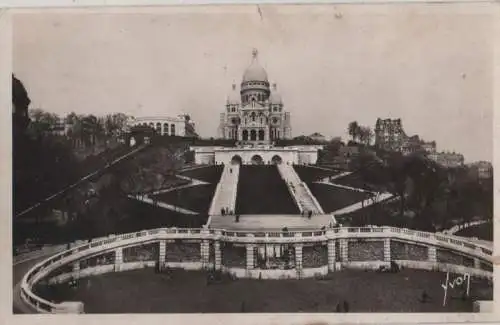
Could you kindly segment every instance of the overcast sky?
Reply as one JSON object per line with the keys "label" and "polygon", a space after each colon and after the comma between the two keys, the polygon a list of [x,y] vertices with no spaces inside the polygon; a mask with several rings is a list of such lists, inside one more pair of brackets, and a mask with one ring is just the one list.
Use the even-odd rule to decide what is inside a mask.
{"label": "overcast sky", "polygon": [[63,12],[19,15],[14,18],[14,73],[26,84],[33,106],[61,114],[69,112],[103,114],[110,112],[122,112],[136,116],[153,115],[175,116],[184,112],[192,115],[201,136],[216,136],[219,117],[233,81],[239,84],[244,70],[251,62],[251,48],[258,48],[260,63],[266,68],[271,83],[276,82],[285,104],[285,109],[291,112],[292,130],[294,136],[318,131],[325,135],[346,137],[347,124],[354,120],[363,125],[374,126],[376,118],[402,118],[405,130],[409,135],[418,134],[426,140],[436,140],[439,150],[454,150],[463,153],[467,161],[492,160],[493,56],[492,18],[479,12],[465,13],[464,9],[460,13],[438,6],[395,6],[391,7],[375,6],[299,7],[261,7],[261,16],[256,6],[164,9],[155,13],[81,14]]}

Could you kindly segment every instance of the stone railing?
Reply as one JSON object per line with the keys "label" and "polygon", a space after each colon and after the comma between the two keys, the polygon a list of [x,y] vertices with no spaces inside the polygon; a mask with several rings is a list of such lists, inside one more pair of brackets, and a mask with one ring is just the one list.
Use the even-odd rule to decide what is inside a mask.
{"label": "stone railing", "polygon": [[461,230],[476,226],[482,225],[485,224],[492,222],[491,220],[476,220],[478,221],[473,221],[464,223],[462,224],[456,225],[449,229],[443,231],[443,233],[452,235]]}
{"label": "stone railing", "polygon": [[[175,267],[185,267],[195,269],[211,267],[208,247],[211,242],[215,248],[214,269],[221,269],[241,277],[260,278],[281,278],[295,276],[299,278],[320,275],[338,269],[335,254],[335,242],[339,243],[341,251],[341,267],[357,267],[367,269],[374,269],[390,261],[390,247],[391,239],[414,243],[428,247],[429,257],[428,261],[399,261],[404,266],[412,268],[456,272],[467,272],[474,276],[492,278],[492,272],[480,268],[481,263],[492,264],[492,249],[481,244],[468,241],[461,237],[390,227],[360,227],[356,228],[336,228],[324,230],[297,232],[264,232],[230,231],[217,229],[159,228],[97,239],[81,244],[72,245],[70,249],[55,255],[37,264],[26,273],[20,284],[20,294],[23,301],[36,311],[42,313],[59,313],[78,312],[78,306],[66,302],[58,304],[46,300],[32,292],[32,288],[39,281],[63,266],[73,264],[75,273],[68,277],[79,276],[79,260],[115,251],[115,264],[108,267],[107,272],[131,269],[123,262],[123,248],[148,243],[160,242],[159,263],[165,263],[165,247],[167,240],[183,239],[200,242],[201,259],[199,263],[176,263]],[[246,244],[247,250],[255,245],[292,244],[296,247],[297,270],[262,270],[254,269],[253,258],[247,258],[246,268],[229,268],[221,265],[220,242],[228,242]],[[347,240],[366,239],[384,240],[384,261],[348,261],[348,249]],[[302,245],[309,243],[328,243],[328,265],[316,268],[302,268]],[[475,258],[474,268],[468,266],[439,263],[436,258],[436,248],[442,248]]]}

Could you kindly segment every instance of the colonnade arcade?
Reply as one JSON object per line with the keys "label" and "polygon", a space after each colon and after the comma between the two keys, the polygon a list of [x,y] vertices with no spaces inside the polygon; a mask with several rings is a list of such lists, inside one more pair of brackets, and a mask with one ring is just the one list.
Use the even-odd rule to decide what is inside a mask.
{"label": "colonnade arcade", "polygon": [[299,272],[304,268],[314,268],[327,267],[327,271],[335,271],[337,262],[343,263],[361,261],[372,261],[389,262],[393,260],[415,260],[424,262],[456,264],[478,269],[493,270],[491,265],[475,257],[465,255],[440,248],[414,243],[409,243],[387,238],[376,238],[365,240],[342,238],[316,242],[257,243],[237,243],[214,240],[162,240],[158,242],[130,247],[122,247],[103,254],[79,261],[73,264],[73,271],[77,271],[83,268],[105,264],[112,264],[119,270],[122,263],[141,261],[151,261],[158,262],[162,265],[174,265],[185,262],[192,263],[198,263],[200,268],[221,269],[225,267],[252,270],[267,270],[271,269],[284,270],[294,269]]}
{"label": "colonnade arcade", "polygon": [[158,134],[163,135],[168,135],[175,136],[176,134],[176,128],[175,124],[163,123],[158,122],[156,123],[151,122],[148,124],[149,123],[144,123],[136,124],[145,127],[149,127],[155,130]]}

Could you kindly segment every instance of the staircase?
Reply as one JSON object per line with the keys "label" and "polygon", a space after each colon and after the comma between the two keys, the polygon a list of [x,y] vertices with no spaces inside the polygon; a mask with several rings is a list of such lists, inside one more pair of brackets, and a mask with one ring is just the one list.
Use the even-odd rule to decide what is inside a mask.
{"label": "staircase", "polygon": [[286,182],[287,186],[299,209],[301,213],[310,211],[314,214],[324,214],[323,210],[318,202],[311,192],[307,185],[302,181],[292,166],[284,164],[280,164],[277,166],[282,179]]}
{"label": "staircase", "polygon": [[240,165],[234,164],[236,165],[225,165],[219,182],[216,189],[211,205],[209,212],[209,215],[221,215],[221,210],[227,208],[234,213],[236,206],[236,199],[238,184]]}

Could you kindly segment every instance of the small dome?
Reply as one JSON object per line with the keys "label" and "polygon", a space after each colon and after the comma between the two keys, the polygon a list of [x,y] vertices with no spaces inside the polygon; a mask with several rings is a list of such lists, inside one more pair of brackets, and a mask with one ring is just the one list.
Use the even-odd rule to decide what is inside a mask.
{"label": "small dome", "polygon": [[229,95],[227,99],[227,104],[234,105],[240,104],[241,98],[239,93],[236,89],[236,84],[233,83],[232,87],[232,91]]}
{"label": "small dome", "polygon": [[267,73],[263,67],[258,63],[257,56],[258,53],[256,49],[252,52],[253,58],[253,60],[251,64],[245,71],[243,75],[243,79],[242,82],[257,81],[268,82],[268,78]]}
{"label": "small dome", "polygon": [[280,94],[278,93],[277,89],[277,85],[275,84],[273,84],[273,90],[272,90],[269,98],[269,102],[272,104],[282,104],[282,98]]}

